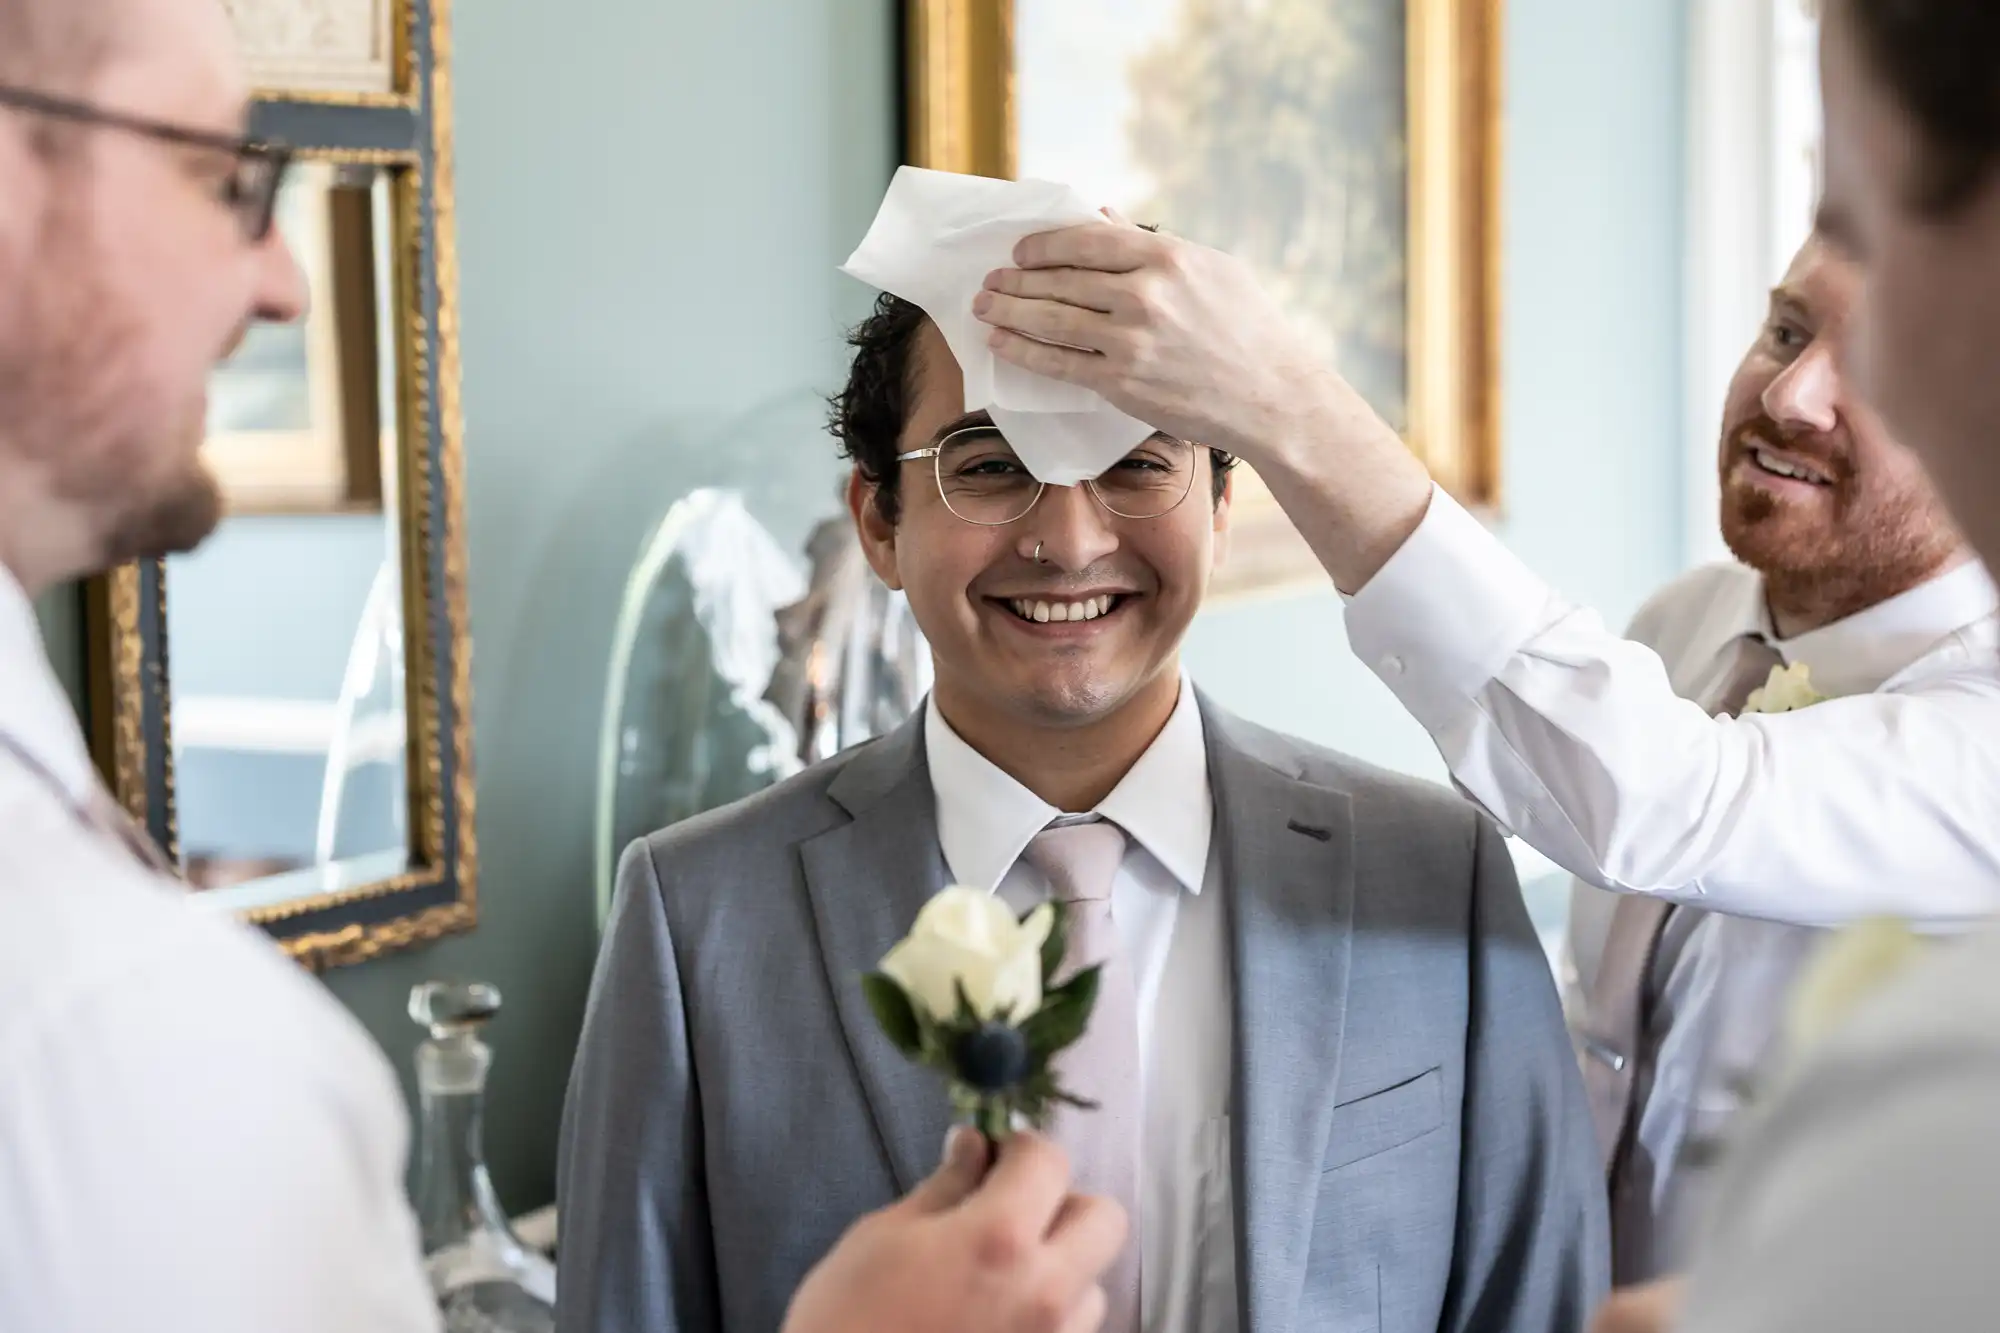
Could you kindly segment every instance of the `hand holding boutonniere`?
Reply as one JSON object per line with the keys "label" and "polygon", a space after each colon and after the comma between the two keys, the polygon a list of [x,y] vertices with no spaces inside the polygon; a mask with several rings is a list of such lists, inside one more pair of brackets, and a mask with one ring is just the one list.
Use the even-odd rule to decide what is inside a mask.
{"label": "hand holding boutonniere", "polygon": [[1763,686],[1751,691],[1741,711],[1745,715],[1753,713],[1775,714],[1798,710],[1824,701],[1828,696],[1819,693],[1811,683],[1809,666],[1802,662],[1784,666],[1773,666]]}
{"label": "hand holding boutonniere", "polygon": [[1051,1059],[1083,1036],[1098,992],[1099,968],[1084,968],[1053,989],[1047,983],[1064,954],[1066,927],[1058,907],[1045,903],[1017,920],[997,896],[957,885],[941,892],[924,905],[909,935],[882,959],[879,971],[862,978],[863,991],[884,1034],[911,1060],[945,1075],[955,1112],[997,1142],[1019,1122],[1042,1129],[1057,1103],[1095,1109],[1058,1086]]}

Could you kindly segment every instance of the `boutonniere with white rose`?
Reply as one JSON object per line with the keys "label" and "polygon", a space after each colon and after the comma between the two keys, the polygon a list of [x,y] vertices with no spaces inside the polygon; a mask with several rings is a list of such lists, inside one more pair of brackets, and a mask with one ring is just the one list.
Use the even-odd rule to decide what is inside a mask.
{"label": "boutonniere with white rose", "polygon": [[934,896],[921,910],[909,935],[882,959],[878,971],[862,978],[862,988],[881,1029],[906,1057],[945,1076],[955,1112],[996,1142],[1020,1123],[1042,1129],[1057,1103],[1092,1109],[1094,1105],[1062,1090],[1052,1068],[1053,1057],[1083,1037],[1097,996],[1100,968],[1086,967],[1052,988],[1048,981],[1063,957],[1066,927],[1057,905],[1047,902],[1018,919],[994,894],[956,885]]}
{"label": "boutonniere with white rose", "polygon": [[1773,714],[1795,711],[1824,701],[1829,697],[1820,693],[1812,686],[1809,665],[1802,662],[1784,666],[1773,666],[1763,686],[1751,691],[1741,711],[1744,715],[1754,713]]}

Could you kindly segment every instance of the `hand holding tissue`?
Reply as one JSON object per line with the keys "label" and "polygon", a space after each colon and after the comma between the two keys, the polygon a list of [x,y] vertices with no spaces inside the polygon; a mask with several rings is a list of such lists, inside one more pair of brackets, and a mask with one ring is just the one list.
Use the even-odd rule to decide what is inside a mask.
{"label": "hand holding tissue", "polygon": [[871,229],[841,271],[921,307],[938,328],[963,372],[967,411],[986,410],[1030,472],[1045,484],[1074,485],[1102,474],[1153,433],[1152,427],[1118,410],[1093,391],[1028,372],[996,358],[987,344],[991,329],[973,315],[972,304],[990,270],[1011,266],[1015,244],[1032,234],[1105,219],[1070,187],[1040,180],[1006,181],[907,167],[898,169]]}

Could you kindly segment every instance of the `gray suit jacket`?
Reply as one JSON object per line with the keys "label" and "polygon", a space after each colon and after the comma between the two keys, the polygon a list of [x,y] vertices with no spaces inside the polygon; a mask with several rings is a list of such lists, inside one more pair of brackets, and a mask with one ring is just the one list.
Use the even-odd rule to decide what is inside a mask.
{"label": "gray suit jacket", "polygon": [[[1241,1327],[1248,1333],[1451,1330],[1550,1333],[1582,1328],[1606,1284],[1603,1183],[1556,993],[1499,835],[1451,794],[1249,725],[1203,702],[1235,988],[1234,1159]],[[560,1152],[560,1326],[564,1333],[761,1333],[778,1328],[792,1290],[853,1220],[908,1191],[935,1167],[951,1116],[937,1076],[911,1066],[877,1030],[858,986],[945,880],[919,716],[898,730],[758,795],[654,835],[625,854],[569,1091]]]}

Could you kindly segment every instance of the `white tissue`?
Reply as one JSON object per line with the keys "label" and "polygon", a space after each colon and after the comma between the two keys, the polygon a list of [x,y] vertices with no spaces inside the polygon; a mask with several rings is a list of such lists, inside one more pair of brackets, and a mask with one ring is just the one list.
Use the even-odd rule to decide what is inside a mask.
{"label": "white tissue", "polygon": [[992,328],[973,315],[972,303],[989,271],[1012,266],[1014,246],[1027,235],[1103,219],[1073,188],[1045,181],[1006,181],[903,166],[897,170],[871,229],[841,271],[919,306],[938,327],[961,369],[968,412],[986,410],[1030,471],[1042,482],[1070,486],[1102,474],[1154,432],[1151,427],[1118,410],[1092,390],[1033,374],[995,357],[986,343]]}

